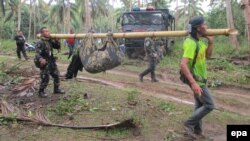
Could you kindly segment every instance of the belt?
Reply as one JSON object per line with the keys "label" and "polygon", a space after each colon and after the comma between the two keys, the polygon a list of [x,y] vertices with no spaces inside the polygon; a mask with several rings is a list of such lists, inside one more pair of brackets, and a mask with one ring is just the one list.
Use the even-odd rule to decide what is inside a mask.
{"label": "belt", "polygon": [[195,76],[195,80],[199,82],[207,84],[205,83],[207,83],[207,79],[201,78],[203,77]]}

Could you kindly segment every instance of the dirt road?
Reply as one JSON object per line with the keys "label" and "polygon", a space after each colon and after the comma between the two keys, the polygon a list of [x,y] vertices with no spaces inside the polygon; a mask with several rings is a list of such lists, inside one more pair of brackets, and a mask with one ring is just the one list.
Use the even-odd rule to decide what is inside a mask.
{"label": "dirt road", "polygon": [[[139,82],[138,73],[129,71],[123,69],[118,67],[118,68],[106,72],[107,74],[120,76],[123,77],[130,77],[136,79],[133,82],[124,80],[118,80],[112,81],[110,78],[108,81],[107,77],[99,78],[91,77],[84,75],[87,73],[80,73],[78,80],[84,80],[93,81],[106,84],[106,85],[110,85],[120,89],[134,87],[140,90],[144,94],[154,96],[160,98],[179,102],[184,104],[193,105],[193,96],[192,92],[189,87],[183,84],[178,80],[178,76],[173,80],[168,79],[168,74],[158,74],[158,78],[159,82],[157,83],[151,83],[149,77],[145,77],[145,81],[143,83]],[[228,111],[250,116],[250,108],[249,110],[250,102],[249,104],[250,98],[250,89],[246,88],[242,88],[230,86],[223,86],[211,89],[216,105],[216,109],[220,111]],[[170,75],[171,79],[173,78],[173,75]],[[59,65],[62,66],[64,65]]]}

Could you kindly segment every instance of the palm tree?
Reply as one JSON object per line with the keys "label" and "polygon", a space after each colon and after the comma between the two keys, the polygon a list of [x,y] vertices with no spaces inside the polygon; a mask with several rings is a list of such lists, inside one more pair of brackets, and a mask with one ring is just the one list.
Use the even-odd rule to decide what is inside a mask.
{"label": "palm tree", "polygon": [[9,3],[9,7],[10,9],[8,10],[7,17],[6,17],[4,22],[6,22],[10,20],[14,17],[15,18],[16,26],[16,30],[20,30],[21,18],[21,12],[20,8],[21,10],[21,5],[19,0],[9,0],[8,5]]}
{"label": "palm tree", "polygon": [[157,8],[167,8],[171,6],[167,5],[171,2],[168,0],[152,0],[152,3],[151,4],[155,6]]}
{"label": "palm tree", "polygon": [[[85,10],[85,0],[84,1],[82,0],[75,0],[76,10],[77,16],[76,14],[78,21],[78,23],[82,26],[78,27],[78,31],[79,30],[83,32],[85,31],[85,27],[84,29],[85,25],[86,18],[85,15],[86,17]],[[74,25],[77,25],[74,23],[73,21]]]}
{"label": "palm tree", "polygon": [[202,15],[204,14],[204,10],[202,8],[202,4],[201,2],[205,1],[203,0],[181,0],[179,1],[185,4],[183,5],[179,5],[176,12],[178,12],[179,17],[177,18],[181,18],[181,16],[184,20],[184,28],[186,25],[187,21],[189,21],[191,17],[197,16],[198,15]]}
{"label": "palm tree", "polygon": [[112,20],[112,16],[113,15],[109,14],[108,10],[109,12],[108,6],[109,8],[109,4],[107,0],[90,0],[91,12],[90,14],[92,19],[92,25],[96,24],[95,23],[95,18],[98,16],[104,16],[109,17],[110,21],[112,21],[111,18]]}
{"label": "palm tree", "polygon": [[51,10],[50,11],[49,18],[55,21],[57,22],[55,23],[59,23],[56,25],[61,25],[61,29],[64,29],[62,30],[64,34],[66,30],[65,27],[65,10],[66,12],[65,8],[66,10],[65,0],[56,0],[56,4],[52,6]]}
{"label": "palm tree", "polygon": [[33,0],[30,0],[29,11],[29,25],[28,38],[29,41],[31,35],[31,31],[32,17],[32,12],[33,14],[32,8]]}
{"label": "palm tree", "polygon": [[[235,28],[234,23],[232,11],[232,3],[231,5],[232,1],[230,0],[226,0],[226,6],[227,20],[228,27],[233,29]],[[239,43],[237,38],[236,35],[229,36],[230,38],[231,43],[232,43],[235,48],[239,48]]]}
{"label": "palm tree", "polygon": [[85,6],[84,4],[85,8],[85,13],[86,23],[85,24],[86,26],[85,29],[86,27],[85,32],[87,32],[90,28],[90,18],[89,5],[89,0],[85,0]]}
{"label": "palm tree", "polygon": [[[0,19],[3,19],[3,18],[5,15],[5,0],[0,0]],[[0,41],[2,38],[2,27],[3,23],[2,22],[4,21],[1,20],[0,23]]]}
{"label": "palm tree", "polygon": [[123,4],[127,12],[128,11],[131,9],[132,5],[132,0],[121,0],[121,1]]}
{"label": "palm tree", "polygon": [[33,10],[32,8],[33,14],[33,37],[36,38],[37,30],[41,28],[41,26],[45,26],[43,25],[48,22],[49,16],[47,13],[48,13],[49,9],[49,8],[47,4],[44,0],[33,0]]}
{"label": "palm tree", "polygon": [[[222,3],[219,5],[221,5],[225,4],[226,6],[227,22],[228,28],[232,28],[233,29],[235,28],[234,23],[232,9],[232,1],[230,0],[223,0],[225,1],[218,0],[220,1],[216,0],[210,0],[210,5],[214,5],[215,3],[219,4],[217,3]],[[231,43],[236,49],[239,48],[239,43],[237,38],[236,35],[230,35],[232,36],[228,36],[230,37],[230,41]]]}
{"label": "palm tree", "polygon": [[250,61],[250,13],[249,15],[250,11],[250,1],[248,0],[242,0],[242,4],[241,7],[244,11],[245,20],[246,26],[247,35],[249,50],[249,63]]}

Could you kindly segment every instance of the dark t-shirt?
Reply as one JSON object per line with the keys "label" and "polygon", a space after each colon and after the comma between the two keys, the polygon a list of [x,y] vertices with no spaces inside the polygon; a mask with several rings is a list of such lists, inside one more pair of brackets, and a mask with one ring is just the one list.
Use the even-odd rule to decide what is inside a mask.
{"label": "dark t-shirt", "polygon": [[15,38],[14,38],[16,41],[16,45],[19,46],[24,46],[25,40],[23,36],[17,36],[19,35],[15,36]]}

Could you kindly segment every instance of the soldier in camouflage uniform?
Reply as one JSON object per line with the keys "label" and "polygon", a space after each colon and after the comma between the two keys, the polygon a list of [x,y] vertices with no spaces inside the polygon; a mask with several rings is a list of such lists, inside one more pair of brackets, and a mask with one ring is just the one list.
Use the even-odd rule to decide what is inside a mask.
{"label": "soldier in camouflage uniform", "polygon": [[44,91],[48,84],[49,80],[49,75],[51,75],[54,79],[54,93],[57,94],[63,94],[65,93],[63,90],[59,89],[60,84],[59,73],[53,54],[53,48],[56,49],[60,49],[60,42],[57,40],[53,40],[49,38],[50,36],[50,34],[47,28],[46,27],[42,27],[40,31],[41,35],[41,40],[37,43],[36,47],[36,51],[35,62],[37,66],[39,66],[41,72],[40,73],[41,81],[39,90],[38,95],[43,98],[47,97],[47,95]]}
{"label": "soldier in camouflage uniform", "polygon": [[149,64],[148,68],[139,75],[139,78],[142,83],[143,81],[143,77],[149,73],[151,73],[151,82],[157,82],[158,80],[156,79],[155,72],[156,65],[158,60],[158,56],[157,49],[155,45],[155,43],[152,38],[145,38],[144,45],[145,51],[148,58]]}

